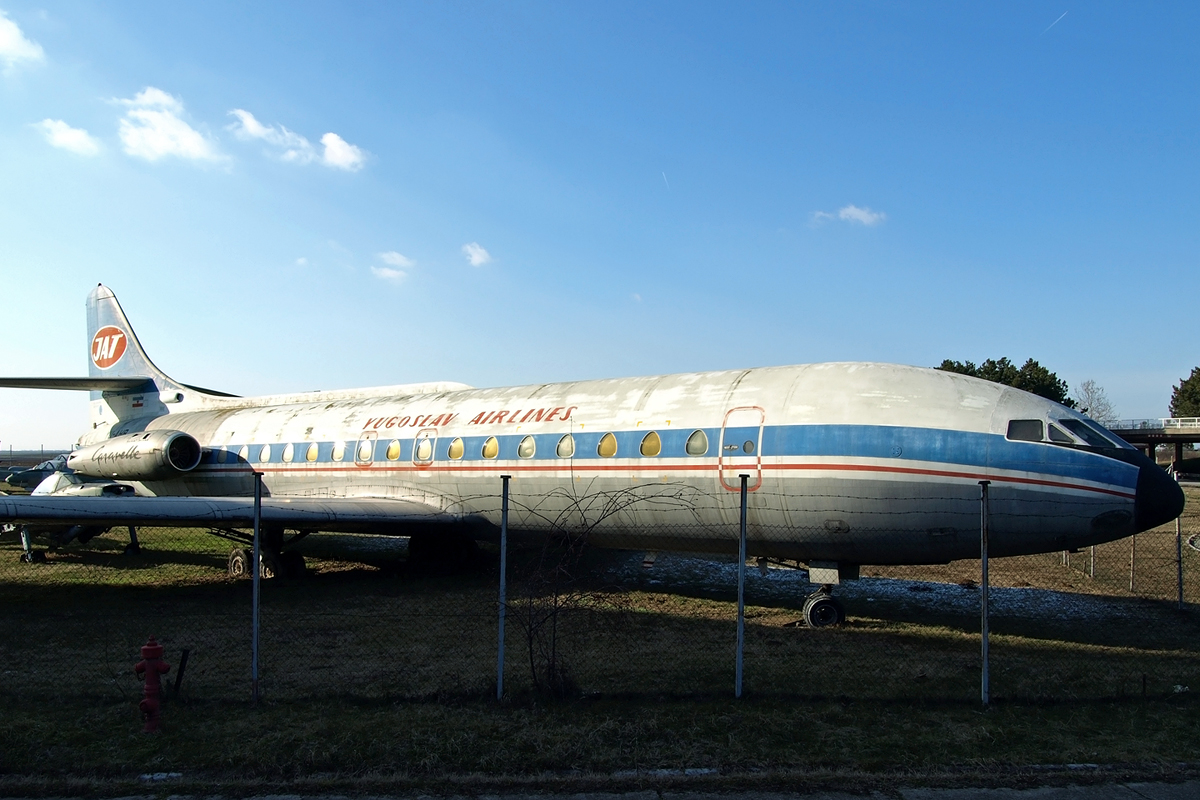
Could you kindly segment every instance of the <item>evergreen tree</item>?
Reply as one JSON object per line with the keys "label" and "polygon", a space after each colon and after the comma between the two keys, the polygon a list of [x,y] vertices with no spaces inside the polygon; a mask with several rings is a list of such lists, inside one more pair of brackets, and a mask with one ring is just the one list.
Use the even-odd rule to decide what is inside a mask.
{"label": "evergreen tree", "polygon": [[1030,357],[1019,370],[1006,356],[998,360],[988,359],[977,366],[971,361],[961,362],[948,359],[944,360],[938,369],[981,378],[1027,391],[1073,408],[1076,404],[1068,395],[1067,383]]}
{"label": "evergreen tree", "polygon": [[1200,367],[1195,367],[1191,372],[1190,376],[1173,388],[1169,409],[1170,416],[1175,418],[1182,417],[1200,417]]}

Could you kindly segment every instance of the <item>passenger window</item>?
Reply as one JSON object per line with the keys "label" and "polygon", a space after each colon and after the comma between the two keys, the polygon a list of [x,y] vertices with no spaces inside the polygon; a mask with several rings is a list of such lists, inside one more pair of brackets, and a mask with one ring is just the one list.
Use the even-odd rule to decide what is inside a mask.
{"label": "passenger window", "polygon": [[358,461],[368,463],[373,460],[374,440],[370,439],[365,439],[358,444],[357,457]]}
{"label": "passenger window", "polygon": [[457,460],[463,458],[464,452],[464,444],[462,438],[455,438],[450,444],[447,453],[448,459]]}
{"label": "passenger window", "polygon": [[1056,425],[1051,424],[1049,427],[1049,437],[1052,442],[1068,444],[1075,444],[1074,440],[1065,432]]}
{"label": "passenger window", "polygon": [[499,451],[499,447],[497,438],[493,436],[488,438],[483,445],[481,453],[482,457],[486,459],[493,459],[497,458]]}
{"label": "passenger window", "polygon": [[641,455],[647,457],[655,457],[659,455],[661,451],[661,441],[660,437],[657,433],[653,431],[645,435],[641,443],[640,448]]}
{"label": "passenger window", "polygon": [[318,460],[319,454],[319,446],[316,442],[312,442],[307,450],[306,457],[307,462],[314,462]]}
{"label": "passenger window", "polygon": [[264,445],[261,449],[259,453],[258,459],[260,463],[265,463],[270,461],[271,455],[271,449],[270,445]]}
{"label": "passenger window", "polygon": [[688,455],[695,456],[700,456],[706,454],[708,447],[708,440],[704,430],[695,430],[689,437],[685,446],[685,450]]}
{"label": "passenger window", "polygon": [[224,447],[217,449],[216,458],[217,463],[225,463],[227,459],[228,455],[228,449]]}
{"label": "passenger window", "polygon": [[400,455],[401,446],[399,440],[391,440],[388,445],[385,455],[388,461],[396,461]]}
{"label": "passenger window", "polygon": [[238,456],[240,461],[244,462],[248,462],[249,458],[249,450],[248,445],[244,445],[240,448]]}
{"label": "passenger window", "polygon": [[536,451],[536,446],[534,437],[530,436],[525,436],[520,442],[518,446],[518,456],[525,459],[533,457]]}
{"label": "passenger window", "polygon": [[344,460],[345,452],[345,442],[339,441],[334,443],[331,455],[332,460],[336,462],[340,462]]}
{"label": "passenger window", "polygon": [[1044,440],[1043,429],[1043,422],[1039,420],[1010,420],[1006,438],[1015,441],[1029,441],[1040,442]]}
{"label": "passenger window", "polygon": [[570,458],[574,455],[575,449],[574,437],[570,434],[566,434],[559,439],[556,448],[556,453],[559,458]]}
{"label": "passenger window", "polygon": [[426,436],[418,441],[415,450],[414,461],[421,463],[427,463],[432,460],[433,448],[433,443],[431,439]]}
{"label": "passenger window", "polygon": [[292,463],[294,456],[294,447],[292,443],[288,443],[283,450],[282,459],[284,463]]}
{"label": "passenger window", "polygon": [[597,450],[599,456],[607,458],[615,456],[617,452],[617,441],[613,433],[609,432],[604,435],[599,442]]}

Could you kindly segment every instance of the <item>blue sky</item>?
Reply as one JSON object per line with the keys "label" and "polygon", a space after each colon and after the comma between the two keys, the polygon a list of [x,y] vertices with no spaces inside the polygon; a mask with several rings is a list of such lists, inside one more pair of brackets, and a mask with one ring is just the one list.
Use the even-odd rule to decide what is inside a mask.
{"label": "blue sky", "polygon": [[[85,294],[99,281],[115,290],[152,358],[177,379],[242,395],[450,379],[482,386],[836,360],[887,361],[934,366],[944,359],[1035,358],[1069,382],[1098,381],[1123,417],[1163,416],[1172,385],[1200,363],[1190,313],[1198,283],[1200,6],[1193,3],[524,3],[29,3],[0,0],[0,375],[86,375]],[[84,395],[0,390],[0,447],[66,446],[85,426]]]}

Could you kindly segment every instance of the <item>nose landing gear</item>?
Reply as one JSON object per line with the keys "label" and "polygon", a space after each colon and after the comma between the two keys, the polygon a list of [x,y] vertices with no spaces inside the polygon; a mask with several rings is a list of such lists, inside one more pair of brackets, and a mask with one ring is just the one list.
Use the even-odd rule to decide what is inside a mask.
{"label": "nose landing gear", "polygon": [[818,628],[842,624],[845,620],[845,609],[839,600],[832,596],[832,585],[826,584],[806,598],[803,608],[803,616],[807,627]]}

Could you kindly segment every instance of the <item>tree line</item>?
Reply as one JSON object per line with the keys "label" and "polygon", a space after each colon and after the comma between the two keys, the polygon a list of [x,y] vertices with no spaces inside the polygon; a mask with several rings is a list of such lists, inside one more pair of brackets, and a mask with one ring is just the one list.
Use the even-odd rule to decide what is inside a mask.
{"label": "tree line", "polygon": [[[938,369],[980,378],[1021,389],[1079,410],[1102,424],[1116,422],[1118,415],[1101,386],[1092,380],[1086,380],[1070,395],[1067,383],[1031,357],[1019,369],[1008,357],[997,359],[988,359],[977,365],[970,361],[943,360]],[[1200,367],[1195,367],[1189,376],[1174,386],[1168,410],[1171,417],[1200,417]]]}

